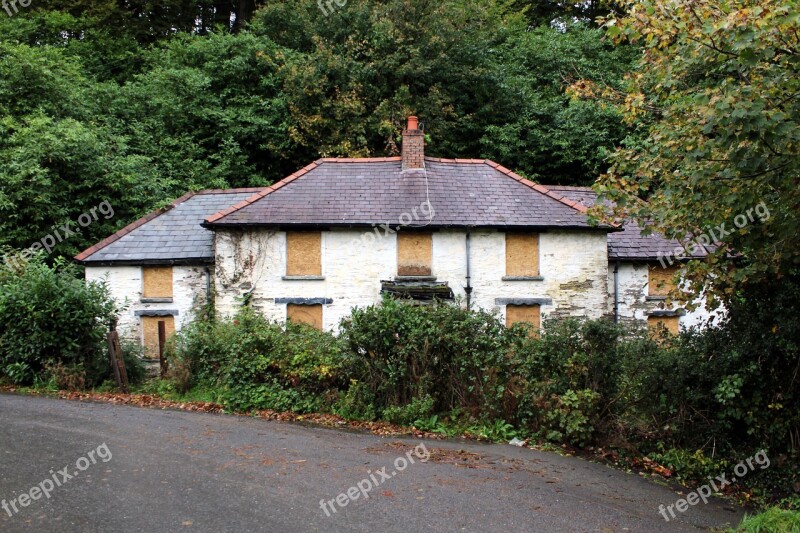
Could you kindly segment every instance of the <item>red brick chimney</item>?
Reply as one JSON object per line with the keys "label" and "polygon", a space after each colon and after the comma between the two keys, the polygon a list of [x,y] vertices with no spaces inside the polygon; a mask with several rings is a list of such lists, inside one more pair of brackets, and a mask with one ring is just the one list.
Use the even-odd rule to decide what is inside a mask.
{"label": "red brick chimney", "polygon": [[407,128],[403,130],[402,137],[402,169],[419,169],[424,168],[424,134],[418,125],[418,118],[415,116],[408,116]]}

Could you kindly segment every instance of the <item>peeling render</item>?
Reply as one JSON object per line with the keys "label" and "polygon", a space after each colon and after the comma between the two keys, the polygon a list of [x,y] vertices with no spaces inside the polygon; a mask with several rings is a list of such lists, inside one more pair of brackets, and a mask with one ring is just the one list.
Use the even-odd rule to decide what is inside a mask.
{"label": "peeling render", "polygon": [[[621,323],[636,324],[645,324],[649,313],[659,310],[666,310],[663,300],[648,300],[647,296],[649,292],[648,281],[648,274],[649,264],[644,262],[620,261],[618,276],[619,293],[619,319]],[[685,315],[680,317],[680,327],[704,324],[708,319],[717,315],[717,313],[708,312],[701,298],[699,307],[693,311],[686,311]],[[612,261],[608,267],[610,312],[613,317],[613,277],[614,265]],[[673,310],[678,307],[673,304]]]}

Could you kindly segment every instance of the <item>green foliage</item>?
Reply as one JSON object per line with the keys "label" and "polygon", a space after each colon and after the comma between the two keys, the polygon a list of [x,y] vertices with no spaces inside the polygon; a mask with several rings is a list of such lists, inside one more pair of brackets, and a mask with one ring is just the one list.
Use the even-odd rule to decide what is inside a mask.
{"label": "green foliage", "polygon": [[0,244],[23,249],[105,199],[116,209],[115,218],[96,223],[56,247],[55,254],[68,257],[191,189],[267,185],[321,156],[377,156],[398,154],[404,118],[413,113],[422,116],[429,134],[428,154],[449,157],[489,157],[534,178],[549,182],[588,184],[607,167],[604,158],[628,131],[615,107],[571,100],[566,94],[567,80],[588,75],[616,86],[633,59],[633,47],[610,47],[599,30],[582,25],[528,29],[523,15],[509,3],[482,0],[430,2],[352,0],[326,18],[315,0],[283,0],[267,4],[253,16],[251,25],[234,33],[212,26],[227,8],[219,6],[194,18],[186,5],[177,13],[169,3],[134,15],[113,2],[83,3],[46,2],[9,18],[0,17]]}
{"label": "green foliage", "polygon": [[508,423],[504,420],[495,420],[495,421],[477,425],[473,425],[467,428],[466,432],[473,435],[477,438],[494,442],[507,442],[518,436],[519,432],[512,424]]}
{"label": "green foliage", "polygon": [[800,529],[800,511],[784,510],[776,507],[772,507],[757,515],[745,517],[739,527],[734,530],[729,530],[733,533],[797,533]]}
{"label": "green foliage", "polygon": [[374,397],[368,387],[364,384],[352,379],[350,384],[346,391],[339,399],[333,407],[332,411],[336,414],[348,419],[363,420],[371,421],[377,419],[377,413],[374,404]]}
{"label": "green foliage", "polygon": [[732,465],[726,460],[715,460],[709,457],[701,450],[690,451],[686,449],[671,448],[661,453],[651,453],[648,457],[673,471],[681,482],[694,486],[706,483],[709,477],[713,478],[719,474],[729,472]]}
{"label": "green foliage", "polygon": [[[790,276],[800,265],[800,243],[798,239],[798,182],[800,172],[800,4],[795,0],[776,2],[768,0],[723,1],[713,0],[681,0],[667,4],[659,1],[627,1],[625,13],[606,20],[607,34],[617,41],[642,45],[642,54],[622,93],[616,90],[586,91],[586,83],[578,93],[601,94],[617,102],[628,123],[635,124],[640,136],[614,153],[610,171],[601,178],[599,190],[617,203],[617,215],[631,216],[678,240],[707,233],[706,241],[719,241],[707,260],[691,261],[685,271],[693,294],[705,293],[712,304],[729,300],[743,284]],[[769,215],[752,216],[753,209],[763,203]],[[729,253],[733,249],[739,257],[735,268],[730,268]]]}
{"label": "green foliage", "polygon": [[381,304],[353,310],[351,316],[341,323],[341,334],[344,344],[359,362],[364,375],[356,377],[372,391],[378,409],[409,404],[415,399],[433,398],[435,412],[448,412],[457,407],[473,414],[483,413],[489,416],[502,413],[508,400],[507,385],[511,376],[509,353],[514,339],[520,336],[521,332],[507,330],[497,317],[484,311],[467,311],[461,307],[440,303],[424,306],[418,306],[387,298]]}
{"label": "green foliage", "polygon": [[186,388],[188,382],[213,383],[219,388],[222,402],[227,408],[243,411],[258,409],[290,410],[301,412],[329,410],[332,403],[349,382],[348,358],[344,356],[335,337],[304,325],[292,324],[281,325],[269,322],[249,309],[244,309],[235,319],[210,322],[196,322],[177,334],[170,356],[170,366],[185,370],[176,380],[180,391]]}
{"label": "green foliage", "polygon": [[122,338],[120,341],[123,359],[126,369],[128,380],[131,385],[135,385],[144,382],[146,375],[146,370],[143,359],[144,355],[144,348],[138,343],[129,339]]}
{"label": "green foliage", "polygon": [[517,352],[520,366],[516,373],[520,378],[517,416],[520,424],[542,438],[557,442],[588,443],[610,414],[613,403],[618,401],[619,384],[623,362],[621,346],[625,346],[627,342],[620,342],[622,330],[606,320],[588,321],[568,319],[557,321],[545,321],[544,333],[539,337],[530,338],[521,343]]}
{"label": "green foliage", "polygon": [[382,418],[389,422],[401,425],[412,425],[418,420],[427,420],[432,416],[434,408],[434,400],[429,394],[421,398],[413,398],[409,404],[402,406],[390,406],[383,410]]}
{"label": "green foliage", "polygon": [[84,372],[86,384],[99,383],[109,372],[105,337],[109,324],[115,320],[116,308],[104,285],[97,283],[86,283],[76,277],[73,268],[62,264],[51,268],[35,259],[18,269],[0,264],[0,367],[15,383],[28,384],[36,377],[44,374],[48,367],[68,369],[70,373]]}

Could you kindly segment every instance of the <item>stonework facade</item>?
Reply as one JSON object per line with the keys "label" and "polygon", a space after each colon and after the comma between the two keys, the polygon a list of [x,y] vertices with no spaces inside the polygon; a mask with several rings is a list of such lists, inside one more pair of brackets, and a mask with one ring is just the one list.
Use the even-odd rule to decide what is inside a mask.
{"label": "stonework facade", "polygon": [[[323,302],[323,324],[325,329],[336,330],[341,319],[349,315],[352,308],[375,304],[381,300],[381,281],[397,279],[397,233],[369,241],[362,239],[363,231],[342,229],[322,232],[322,272],[320,276],[290,277],[286,275],[286,232],[261,229],[216,231],[215,306],[221,316],[233,316],[245,300],[254,308],[272,320],[285,321],[289,302]],[[540,274],[537,279],[507,279],[505,260],[505,232],[490,230],[470,230],[470,257],[471,307],[496,311],[504,318],[506,301],[527,301],[540,306],[542,316],[584,316],[597,318],[608,313],[607,271],[608,265],[606,235],[599,232],[555,231],[540,233]],[[432,231],[432,276],[437,283],[446,282],[461,301],[466,302],[467,266],[467,232],[463,230]]]}

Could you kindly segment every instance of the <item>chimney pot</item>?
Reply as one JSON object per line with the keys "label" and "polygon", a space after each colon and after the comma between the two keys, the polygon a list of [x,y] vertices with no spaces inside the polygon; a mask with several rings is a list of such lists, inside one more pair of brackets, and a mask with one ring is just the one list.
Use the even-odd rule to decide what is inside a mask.
{"label": "chimney pot", "polygon": [[407,129],[410,130],[417,130],[418,128],[418,117],[414,116],[409,116],[408,118],[408,122]]}

